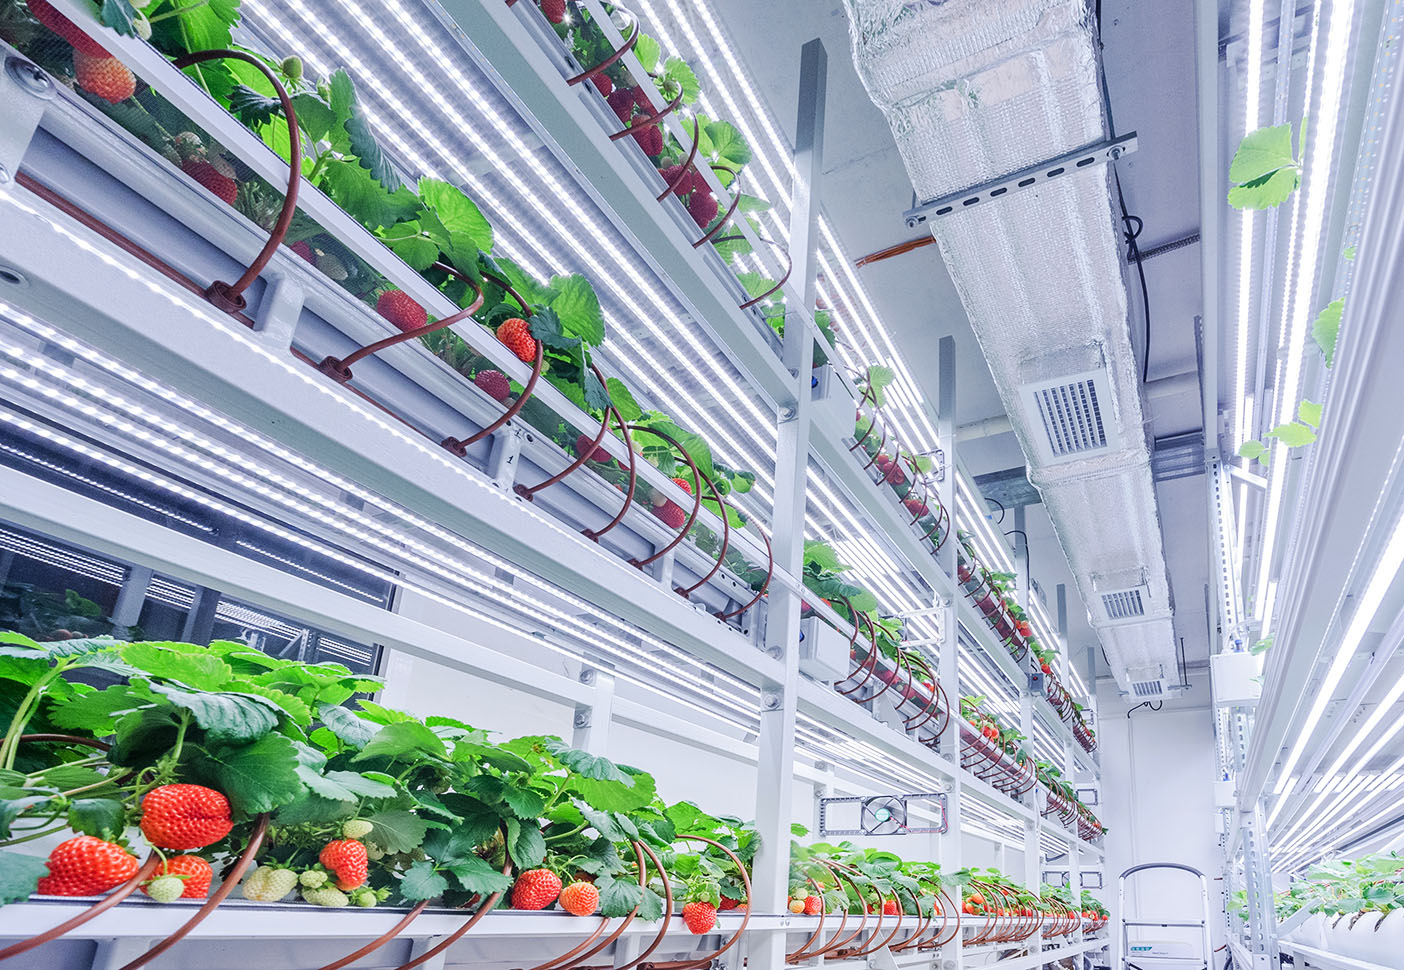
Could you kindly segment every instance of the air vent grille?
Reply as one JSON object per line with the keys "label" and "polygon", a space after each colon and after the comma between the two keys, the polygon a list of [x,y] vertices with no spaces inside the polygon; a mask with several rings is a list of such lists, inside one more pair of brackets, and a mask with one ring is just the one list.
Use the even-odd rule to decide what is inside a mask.
{"label": "air vent grille", "polygon": [[1108,618],[1113,621],[1130,619],[1145,616],[1145,606],[1139,589],[1131,589],[1102,594],[1102,604]]}
{"label": "air vent grille", "polygon": [[1034,391],[1034,397],[1048,442],[1049,449],[1054,458],[1101,450],[1107,448],[1107,436],[1103,421],[1102,407],[1094,380],[1081,379],[1069,383],[1042,388]]}
{"label": "air vent grille", "polygon": [[1153,680],[1151,681],[1136,681],[1132,683],[1132,689],[1135,696],[1143,698],[1156,697],[1162,697],[1165,693],[1165,685],[1163,680]]}

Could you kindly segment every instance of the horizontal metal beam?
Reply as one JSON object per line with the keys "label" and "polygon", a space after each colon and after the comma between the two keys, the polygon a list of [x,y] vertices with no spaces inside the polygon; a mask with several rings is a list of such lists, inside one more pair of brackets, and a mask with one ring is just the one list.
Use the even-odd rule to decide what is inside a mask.
{"label": "horizontal metal beam", "polygon": [[1138,146],[1137,133],[1133,131],[1124,135],[1094,143],[993,180],[953,192],[923,203],[905,212],[904,219],[908,228],[916,228],[931,219],[944,217],[982,203],[995,201],[1086,168],[1114,161],[1136,151]]}

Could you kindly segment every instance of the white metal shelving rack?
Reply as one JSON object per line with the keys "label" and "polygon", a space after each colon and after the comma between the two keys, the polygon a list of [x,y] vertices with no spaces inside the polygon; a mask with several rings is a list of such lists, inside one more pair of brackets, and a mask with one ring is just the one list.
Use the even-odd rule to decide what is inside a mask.
{"label": "white metal shelving rack", "polygon": [[[0,260],[18,279],[0,293],[0,312],[8,317],[6,378],[31,393],[4,412],[8,428],[51,436],[44,419],[93,435],[96,444],[69,435],[62,445],[121,469],[123,445],[139,459],[124,466],[154,487],[191,490],[159,467],[173,466],[208,484],[231,480],[217,462],[186,467],[149,432],[131,432],[117,413],[83,407],[71,392],[105,379],[129,391],[134,379],[102,371],[102,358],[132,364],[172,415],[195,424],[201,407],[217,413],[230,437],[275,466],[270,441],[319,468],[320,490],[337,481],[355,483],[397,528],[409,522],[426,555],[453,555],[492,569],[496,556],[548,600],[560,589],[595,607],[599,619],[677,652],[680,664],[724,673],[738,718],[755,722],[753,742],[616,694],[608,666],[584,661],[580,629],[563,614],[535,629],[502,614],[485,639],[418,622],[13,469],[2,469],[4,518],[79,545],[229,593],[357,640],[371,642],[575,707],[578,744],[606,754],[610,719],[645,727],[665,739],[730,751],[759,765],[758,826],[768,850],[757,863],[757,907],[772,912],[784,901],[793,778],[820,776],[795,754],[825,729],[892,761],[897,777],[933,779],[949,791],[951,828],[935,842],[935,855],[948,869],[961,866],[962,799],[972,798],[1023,824],[1023,880],[1038,886],[1044,836],[1066,847],[1073,894],[1080,890],[1078,871],[1101,864],[1101,851],[1040,814],[1039,792],[1018,803],[959,767],[954,721],[938,754],[797,671],[800,548],[806,527],[803,501],[774,513],[776,568],[766,622],[737,630],[673,595],[666,578],[642,574],[516,498],[496,480],[456,462],[284,359],[287,343],[306,312],[335,320],[352,334],[373,332],[374,317],[289,255],[280,253],[255,299],[253,332],[150,271],[117,246],[10,181],[0,187],[4,222]],[[780,348],[735,306],[731,285],[687,241],[601,129],[597,110],[559,82],[560,71],[532,37],[523,14],[489,0],[455,0],[447,5],[512,100],[538,128],[537,137],[577,167],[579,183],[647,257],[695,319],[704,320],[727,357],[777,413],[776,495],[805,495],[809,459],[815,457],[944,614],[939,676],[954,697],[963,665],[955,631],[965,626],[982,661],[992,663],[1018,690],[1026,734],[1040,721],[1056,740],[1069,777],[1097,775],[1046,701],[1029,693],[1027,664],[1015,664],[953,584],[955,542],[933,559],[898,514],[895,499],[866,480],[834,430],[811,428],[809,383],[812,322],[801,308],[814,304],[814,270],[808,258],[822,154],[823,48],[807,47],[796,168],[801,173],[791,230],[796,272],[788,291],[793,324]],[[0,165],[44,176],[65,149],[100,161],[113,182],[89,187],[80,201],[97,205],[116,188],[147,200],[186,228],[169,258],[195,278],[214,279],[258,249],[256,230],[62,96],[45,99],[7,76],[0,127],[6,133]],[[281,162],[144,43],[113,38],[110,46],[146,80],[271,183],[279,184]],[[361,530],[339,530],[326,516],[354,507],[287,477],[263,490],[245,482],[250,520],[290,521],[318,541],[368,549]],[[444,299],[317,193],[307,190],[301,206],[373,267],[435,312],[446,312]],[[492,619],[492,603],[456,599],[466,566],[435,573],[421,558],[386,563],[386,574]],[[938,421],[946,466],[940,499],[953,515],[958,507],[952,346],[945,342]],[[789,918],[761,916],[746,947],[752,967],[780,967]],[[168,226],[125,195],[124,228],[155,250]],[[1067,944],[1001,961],[1008,970],[1021,970],[1101,947],[1078,933]],[[144,933],[140,919],[118,928],[108,919],[90,929],[118,952]],[[426,384],[430,395],[446,389],[408,353],[396,354],[395,372]],[[543,670],[544,645],[575,658],[574,676]],[[844,791],[873,791],[872,775],[823,775]],[[509,375],[522,376],[522,366],[498,347],[478,347]],[[546,387],[542,399],[568,418],[579,412]],[[507,936],[541,931],[509,916],[500,921]],[[827,757],[840,768],[863,767],[838,746]],[[0,927],[27,918],[28,907],[0,910]],[[281,491],[303,495],[307,508],[295,515]],[[530,449],[530,433],[512,428],[513,449]],[[965,951],[953,944],[939,957],[960,967]],[[60,0],[58,7],[81,18],[77,3]],[[454,407],[472,417],[471,395]]]}

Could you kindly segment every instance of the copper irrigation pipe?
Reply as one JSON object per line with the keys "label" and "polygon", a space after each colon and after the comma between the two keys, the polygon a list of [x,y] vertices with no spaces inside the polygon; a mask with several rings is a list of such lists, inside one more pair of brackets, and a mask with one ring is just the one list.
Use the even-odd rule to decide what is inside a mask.
{"label": "copper irrigation pipe", "polygon": [[[612,412],[607,405],[599,430],[586,448],[559,472],[534,486],[527,486],[518,482],[513,487],[514,493],[529,501],[533,501],[536,493],[558,483],[586,464],[592,457],[607,433]],[[603,376],[595,364],[591,362],[589,367],[602,386],[605,382]]]}
{"label": "copper irrigation pipe", "polygon": [[[437,956],[455,943],[480,922],[482,918],[496,906],[506,891],[499,891],[488,896],[474,913],[457,929],[425,952],[394,968],[394,970],[412,970]],[[504,863],[501,871],[504,876],[510,876],[513,864],[509,850],[504,852]],[[505,824],[499,827],[505,841],[507,836]]]}
{"label": "copper irrigation pipe", "polygon": [[[815,930],[803,944],[795,950],[786,954],[786,963],[796,963],[808,956],[806,952],[812,946],[822,937],[826,915],[827,903],[824,899],[822,886],[811,876],[806,873],[805,879],[814,889],[821,901],[818,924]],[[843,924],[841,923],[838,932],[842,932]],[[843,918],[846,922],[846,912]]]}
{"label": "copper irrigation pipe", "polygon": [[854,261],[855,268],[859,268],[876,262],[894,257],[935,243],[934,235],[927,235],[870,253]]}
{"label": "copper irrigation pipe", "polygon": [[172,947],[192,931],[212,913],[217,906],[232,892],[252,863],[268,829],[270,816],[268,812],[257,815],[254,829],[244,850],[219,887],[199,909],[196,913],[177,929],[140,956],[122,966],[119,970],[135,970],[146,965]]}
{"label": "copper irrigation pipe", "polygon": [[428,900],[420,900],[401,920],[379,937],[340,959],[316,969],[318,970],[340,970],[350,964],[370,954],[398,936],[424,911],[428,904]]}
{"label": "copper irrigation pipe", "polygon": [[609,141],[618,141],[635,133],[656,126],[657,122],[664,118],[680,107],[683,101],[684,95],[680,90],[678,95],[668,102],[659,110],[648,115],[631,119],[628,125],[621,130],[608,135]]}
{"label": "copper irrigation pipe", "polygon": [[474,288],[477,296],[470,305],[444,318],[414,329],[397,333],[362,347],[344,358],[328,356],[317,365],[318,370],[342,384],[352,379],[352,365],[389,347],[410,341],[453,325],[469,317],[480,309],[484,300],[484,294],[480,285],[443,263],[435,263],[432,268],[448,271]]}
{"label": "copper irrigation pipe", "polygon": [[714,482],[703,474],[703,480],[710,490],[718,507],[718,514],[722,522],[723,532],[715,563],[700,579],[691,586],[676,588],[676,592],[686,599],[693,593],[706,584],[721,568],[729,547],[730,535],[729,519],[727,515],[728,508]]}
{"label": "copper irrigation pipe", "polygon": [[636,843],[647,855],[657,871],[663,883],[665,895],[665,909],[658,932],[652,942],[633,961],[614,967],[613,970],[630,970],[644,963],[662,943],[667,934],[674,907],[674,899],[670,882],[666,870],[653,850],[645,843]]}
{"label": "copper irrigation pipe", "polygon": [[[712,953],[700,959],[657,963],[649,965],[656,970],[699,970],[709,964],[739,942],[749,922],[751,914],[749,904],[743,912],[743,917],[741,923],[727,942]],[[753,897],[752,887],[744,865],[738,856],[729,848],[716,841],[704,836],[685,835],[678,836],[678,840],[700,842],[713,846],[721,850],[729,857],[736,867],[744,886],[748,903]]]}
{"label": "copper irrigation pipe", "polygon": [[634,48],[640,36],[640,20],[634,12],[615,2],[613,6],[616,11],[624,12],[631,20],[631,29],[622,46],[596,65],[566,79],[566,84],[572,86],[607,70],[620,61],[627,52]]}
{"label": "copper irrigation pipe", "polygon": [[756,527],[766,547],[768,564],[766,577],[760,588],[749,601],[734,610],[725,613],[719,612],[713,615],[720,619],[727,620],[740,615],[744,613],[757,603],[766,593],[773,577],[774,567],[773,551],[769,537],[757,523]]}
{"label": "copper irrigation pipe", "polygon": [[[19,171],[15,177],[16,183],[67,215],[168,279],[197,296],[204,297],[207,289],[174,267],[41,182],[24,171]],[[230,315],[252,330],[257,325],[253,319],[242,313],[231,313]]]}
{"label": "copper irrigation pipe", "polygon": [[845,904],[844,919],[832,940],[821,949],[806,954],[806,958],[816,958],[824,956],[847,945],[861,935],[866,926],[868,914],[865,897],[855,881],[847,873],[841,872],[836,863],[822,859],[816,860],[834,875],[837,888],[841,880],[845,881],[852,887],[860,908],[860,923],[847,937],[839,938],[847,919],[847,906],[852,905],[852,901],[845,890]]}
{"label": "copper irrigation pipe", "polygon": [[739,169],[720,163],[711,163],[710,167],[715,171],[719,169],[729,172],[733,178],[732,184],[729,188],[732,195],[732,200],[728,208],[721,218],[696,241],[691,244],[693,249],[699,248],[710,240],[730,221],[740,203],[741,193],[737,190],[736,185],[740,177]]}
{"label": "copper irrigation pipe", "polygon": [[661,202],[669,195],[674,193],[683,180],[690,175],[698,151],[700,140],[700,120],[694,115],[694,128],[692,144],[687,156],[681,165],[677,174],[667,183],[664,191],[656,196],[656,201]]}
{"label": "copper irrigation pipe", "polygon": [[637,457],[627,423],[623,419],[616,407],[611,403],[608,409],[621,433],[628,452],[628,484],[623,505],[610,522],[599,530],[586,529],[580,530],[584,536],[598,543],[601,537],[606,534],[622,522],[633,502],[637,485]]}
{"label": "copper irrigation pipe", "polygon": [[944,906],[942,910],[943,922],[942,929],[935,934],[932,940],[919,946],[917,950],[934,950],[949,943],[960,935],[960,923],[962,916],[962,909],[951,897],[943,887],[938,886],[939,899],[945,900],[950,912],[954,913],[955,918],[950,935],[942,939],[947,923],[946,914],[948,910]]}
{"label": "copper irrigation pipe", "polygon": [[499,417],[465,439],[446,437],[440,443],[442,447],[459,457],[464,457],[468,447],[497,431],[517,415],[531,396],[541,375],[543,364],[543,342],[535,339],[535,357],[531,375],[521,394],[517,398]]}
{"label": "copper irrigation pipe", "polygon": [[59,938],[91,920],[124,900],[142,884],[152,877],[162,860],[154,851],[132,877],[77,915],[47,930],[0,950],[0,961],[4,961]]}
{"label": "copper irrigation pipe", "polygon": [[[892,952],[900,952],[914,945],[919,937],[924,933],[931,920],[931,916],[921,914],[920,899],[908,888],[907,893],[912,899],[916,913],[916,917],[919,921],[918,925],[911,935],[900,943],[891,946]],[[894,890],[894,897],[898,897],[898,903],[900,908],[900,893],[905,887],[898,886]]]}
{"label": "copper irrigation pipe", "polygon": [[[778,243],[764,236],[757,236],[759,240],[780,250],[786,259],[786,268],[780,279],[773,286],[762,293],[740,304],[738,309],[745,310],[758,304],[783,288],[793,273],[793,260],[787,251]],[[743,234],[720,237],[714,240],[715,244],[745,239]]]}
{"label": "copper irrigation pipe", "polygon": [[[598,927],[586,940],[562,956],[538,965],[530,970],[564,970],[568,967],[578,967],[581,961],[588,959],[614,943],[623,933],[636,917],[643,898],[641,893],[640,902],[624,917],[612,933],[593,947],[587,949],[602,933],[611,921],[611,917],[603,917]],[[630,840],[635,850],[641,891],[647,889],[647,867],[639,842]]]}
{"label": "copper irrigation pipe", "polygon": [[260,71],[273,87],[280,102],[289,132],[289,182],[280,212],[268,239],[254,260],[234,284],[214,281],[203,293],[210,302],[225,312],[242,312],[247,306],[243,293],[259,277],[283,242],[296,212],[298,192],[301,181],[301,152],[300,133],[292,100],[272,69],[262,60],[247,52],[227,49],[216,49],[185,54],[172,60],[172,64],[180,69],[210,60],[233,59],[247,63]]}
{"label": "copper irrigation pipe", "polygon": [[667,554],[679,545],[691,530],[700,511],[702,498],[702,487],[703,476],[689,452],[675,439],[666,433],[653,428],[640,425],[631,425],[635,430],[642,431],[660,438],[682,454],[693,474],[694,491],[693,496],[693,507],[688,517],[676,536],[664,546],[646,559],[631,559],[630,563],[639,568],[643,568]]}
{"label": "copper irrigation pipe", "polygon": [[876,640],[875,627],[870,618],[854,609],[849,599],[845,595],[842,599],[854,618],[855,632],[858,627],[857,621],[861,619],[867,629],[870,643],[869,656],[859,664],[858,669],[844,679],[849,680],[853,679],[866,667],[867,671],[863,678],[852,687],[846,690],[841,690],[835,685],[835,691],[842,696],[850,696],[863,687],[872,676],[877,667],[879,652]]}

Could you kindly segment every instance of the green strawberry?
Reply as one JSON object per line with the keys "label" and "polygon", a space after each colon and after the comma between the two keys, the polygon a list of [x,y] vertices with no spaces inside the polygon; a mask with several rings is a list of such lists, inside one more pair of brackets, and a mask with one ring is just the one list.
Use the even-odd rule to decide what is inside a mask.
{"label": "green strawberry", "polygon": [[364,819],[351,819],[343,823],[342,830],[343,838],[359,840],[370,834],[374,827],[372,823]]}
{"label": "green strawberry", "polygon": [[281,900],[296,888],[298,881],[298,875],[291,869],[269,866],[261,866],[244,879],[241,889],[244,898],[257,902],[276,902]]}
{"label": "green strawberry", "polygon": [[175,875],[160,876],[153,880],[144,887],[147,895],[157,902],[166,903],[174,902],[182,896],[184,889],[184,880]]}
{"label": "green strawberry", "polygon": [[349,906],[350,901],[347,895],[333,886],[328,885],[318,888],[303,889],[302,896],[304,900],[315,905],[336,908]]}
{"label": "green strawberry", "polygon": [[371,908],[376,906],[379,900],[375,891],[370,889],[365,889],[358,892],[354,895],[353,900],[356,906],[364,908]]}
{"label": "green strawberry", "polygon": [[303,872],[298,878],[300,885],[307,888],[315,889],[325,885],[329,877],[325,871],[317,869],[310,869]]}

